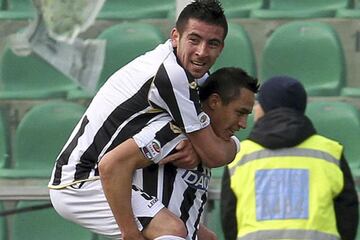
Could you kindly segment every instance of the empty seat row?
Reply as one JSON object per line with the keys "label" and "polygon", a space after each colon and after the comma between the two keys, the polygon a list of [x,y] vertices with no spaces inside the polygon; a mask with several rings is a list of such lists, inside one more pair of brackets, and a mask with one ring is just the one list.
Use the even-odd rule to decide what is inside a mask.
{"label": "empty seat row", "polygon": [[[271,35],[267,38],[259,60],[255,58],[253,43],[246,31],[240,24],[230,22],[228,35],[225,41],[225,47],[222,54],[213,67],[212,71],[225,66],[233,66],[242,67],[252,75],[257,76],[262,81],[276,75],[287,75],[295,77],[302,81],[310,96],[360,96],[360,87],[356,88],[349,87],[347,83],[345,55],[342,44],[336,31],[329,23],[312,21],[295,21],[285,23],[274,29]],[[71,99],[82,98],[92,98],[92,94],[84,93],[77,84],[34,53],[25,57],[17,56],[6,46],[0,58],[0,99],[32,99],[65,98]],[[98,84],[99,89],[109,76],[122,66],[147,51],[152,49],[160,43],[165,41],[166,37],[155,24],[136,22],[125,22],[113,25],[105,29],[99,34],[98,39],[106,40],[105,60]]]}
{"label": "empty seat row", "polygon": [[[223,6],[226,14],[229,18],[252,18],[269,19],[292,18],[313,18],[334,17],[357,18],[360,16],[359,11],[359,1],[345,0],[303,0],[301,1],[295,0],[220,0]],[[106,0],[101,10],[98,15],[98,19],[133,19],[156,18],[168,18],[174,16],[173,12],[175,12],[176,0],[139,0],[135,1],[131,0]],[[9,0],[0,2],[0,19],[21,19],[34,17],[35,13],[35,9],[32,4],[32,0]]]}
{"label": "empty seat row", "polygon": [[[76,124],[80,119],[85,110],[83,106],[75,103],[62,101],[53,101],[39,104],[33,107],[24,115],[16,129],[12,148],[12,154],[11,159],[8,157],[3,159],[2,168],[0,168],[0,178],[18,179],[25,178],[49,178],[57,156],[66,142]],[[12,145],[5,141],[9,136],[2,136],[0,130],[0,138],[4,139],[4,145]],[[1,142],[1,148],[3,143]]]}
{"label": "empty seat row", "polygon": [[[0,240],[20,240],[27,239],[46,240],[50,239],[57,240],[69,239],[84,240],[94,240],[94,234],[88,230],[81,227],[66,220],[56,213],[56,211],[50,206],[48,201],[33,201],[21,200],[16,204],[15,209],[18,212],[14,212],[11,219],[7,222],[5,221],[5,217],[0,217]],[[5,210],[1,201],[0,204],[0,212]],[[6,226],[10,224],[10,228]]]}

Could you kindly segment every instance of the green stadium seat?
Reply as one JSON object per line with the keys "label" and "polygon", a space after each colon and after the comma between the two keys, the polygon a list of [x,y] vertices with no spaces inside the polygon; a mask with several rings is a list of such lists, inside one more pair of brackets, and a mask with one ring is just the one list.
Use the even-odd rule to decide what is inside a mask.
{"label": "green stadium seat", "polygon": [[0,177],[5,178],[49,178],[56,158],[76,124],[80,119],[86,109],[81,105],[69,102],[54,101],[37,105],[30,109],[21,120],[16,130],[14,144],[13,154],[15,162],[15,167],[0,171]]}
{"label": "green stadium seat", "polygon": [[[214,198],[210,195],[206,205],[205,218],[205,225],[210,229],[215,232],[219,240],[224,240],[220,217],[220,200],[218,196]],[[225,167],[224,166],[222,167],[213,168],[211,171],[211,174],[212,172],[209,188],[210,191],[218,192],[216,193],[220,194],[221,188],[221,183],[222,177]]]}
{"label": "green stadium seat", "polygon": [[337,9],[345,8],[349,5],[348,0],[268,0],[267,6],[262,9],[255,10],[251,11],[250,16],[251,18],[272,19],[283,19],[296,18],[300,19],[311,18],[325,18],[334,17]]}
{"label": "green stadium seat", "polygon": [[214,231],[218,238],[218,240],[225,240],[221,224],[220,209],[220,200],[218,199],[214,199],[216,200],[209,200],[207,206],[208,204],[208,209],[206,217],[206,226],[213,231]]}
{"label": "green stadium seat", "polygon": [[138,56],[139,56],[152,49],[165,40],[164,36],[158,28],[154,25],[146,23],[134,22],[125,22],[111,26],[103,31],[97,38],[106,40],[105,60],[99,83],[99,87],[117,70],[131,61]]}
{"label": "green stadium seat", "polygon": [[[73,223],[66,220],[56,213],[56,211],[51,207],[47,208],[25,212],[15,214],[12,223],[13,225],[11,229],[12,240],[36,239],[37,240],[62,240],[66,239],[73,240],[91,240],[93,234],[89,230],[85,229],[78,225]],[[17,204],[17,208],[26,208],[34,206],[37,206],[50,203],[46,201],[28,201],[22,200]]]}
{"label": "green stadium seat", "polygon": [[335,16],[338,18],[360,18],[360,1],[358,0],[354,0],[352,1],[354,2],[350,1],[351,4],[347,7],[349,8],[339,9],[337,10]]}
{"label": "green stadium seat", "polygon": [[360,87],[345,87],[341,89],[341,94],[339,95],[346,97],[360,97]]}
{"label": "green stadium seat", "polygon": [[65,97],[67,92],[72,89],[76,89],[77,85],[70,79],[57,70],[43,59],[35,54],[34,53],[24,57],[15,55],[9,47],[6,47],[3,51],[0,61],[0,99],[37,99],[60,98]]}
{"label": "green stadium seat", "polygon": [[246,18],[250,16],[250,12],[255,9],[260,9],[263,5],[263,1],[261,0],[240,0],[242,1],[236,0],[222,0],[221,2],[225,12],[225,15],[229,18]]}
{"label": "green stadium seat", "polygon": [[0,11],[0,19],[19,20],[27,19],[30,18],[34,18],[36,14],[36,10],[32,2],[32,0],[8,0],[6,5],[5,2],[7,1],[2,1],[3,6],[2,7]]}
{"label": "green stadium seat", "polygon": [[5,115],[3,111],[0,111],[0,169],[1,169],[8,166],[9,165],[8,152],[9,144],[8,125],[6,120]]}
{"label": "green stadium seat", "polygon": [[[7,229],[6,218],[4,217],[0,217],[0,240],[7,240]],[[2,201],[0,201],[0,212],[4,210],[4,205]]]}
{"label": "green stadium seat", "polygon": [[309,103],[306,112],[309,117],[312,121],[319,134],[323,135],[339,142],[344,146],[345,157],[347,160],[354,175],[359,177],[360,165],[360,115],[359,110],[354,106],[346,102],[334,101],[315,101]]}
{"label": "green stadium seat", "polygon": [[120,0],[122,1],[116,0],[106,0],[97,18],[100,19],[134,19],[163,18],[167,18],[168,12],[172,9],[175,4],[175,0]]}
{"label": "green stadium seat", "polygon": [[225,46],[222,53],[213,66],[211,70],[214,71],[222,67],[230,67],[228,66],[240,67],[247,71],[251,76],[256,76],[256,61],[253,46],[250,38],[245,30],[241,25],[233,23],[229,23],[229,27],[228,34],[225,40]]}
{"label": "green stadium seat", "polygon": [[96,240],[111,240],[111,239],[101,235],[97,235]]}
{"label": "green stadium seat", "polygon": [[[132,22],[123,22],[107,28],[96,38],[106,40],[105,60],[98,84],[97,89],[99,89],[114,72],[134,59],[157,46],[159,44],[165,41],[165,38],[159,29],[154,25],[148,23]],[[79,89],[72,90],[68,92],[67,99],[71,100],[82,99],[90,99],[95,95],[78,88]]]}
{"label": "green stadium seat", "polygon": [[260,69],[261,81],[263,81],[277,75],[286,75],[294,77],[300,80],[304,85],[309,96],[339,96],[341,87],[344,85],[346,74],[345,59],[342,44],[336,31],[330,24],[324,22],[304,21],[296,21],[286,23],[275,29],[266,42],[262,54],[262,60]]}

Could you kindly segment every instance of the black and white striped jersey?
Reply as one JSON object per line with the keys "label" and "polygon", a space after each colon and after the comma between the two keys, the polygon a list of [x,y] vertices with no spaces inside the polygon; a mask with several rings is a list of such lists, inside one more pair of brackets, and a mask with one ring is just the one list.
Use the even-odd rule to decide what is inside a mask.
{"label": "black and white striped jersey", "polygon": [[157,197],[167,208],[184,222],[188,231],[188,235],[187,240],[196,240],[198,227],[201,219],[201,215],[204,209],[208,196],[208,192],[207,190],[211,175],[210,169],[199,165],[196,169],[189,170],[178,168],[171,164],[161,165],[155,165],[155,164],[146,168],[137,170],[134,175],[133,184],[135,184],[146,193],[151,196]]}
{"label": "black and white striped jersey", "polygon": [[[137,58],[113,74],[98,92],[92,101],[57,158],[49,184],[49,188],[61,188],[74,183],[98,178],[98,162],[103,155],[114,148],[122,142],[138,133],[145,126],[158,119],[165,114],[169,114],[176,124],[183,131],[188,133],[206,127],[209,123],[208,117],[201,109],[196,81],[190,74],[181,67],[172,47],[170,40]],[[203,81],[207,74],[201,79],[197,79]]]}

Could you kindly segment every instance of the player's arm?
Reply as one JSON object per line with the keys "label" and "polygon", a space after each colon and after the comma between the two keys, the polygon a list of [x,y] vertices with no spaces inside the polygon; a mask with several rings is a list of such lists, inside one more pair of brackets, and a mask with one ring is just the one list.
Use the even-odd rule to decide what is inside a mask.
{"label": "player's arm", "polygon": [[214,132],[211,126],[207,126],[207,127],[194,132],[188,133],[187,135],[191,142],[193,147],[199,156],[205,166],[212,168],[217,167],[223,166],[231,162],[235,157],[240,147],[239,141],[234,137],[227,141],[217,136]]}
{"label": "player's arm", "polygon": [[123,239],[135,239],[140,240],[144,239],[136,224],[132,209],[131,200],[132,179],[135,170],[150,165],[150,161],[145,158],[139,150],[136,143],[133,139],[129,139],[117,146],[117,147],[105,154],[99,163],[99,167],[100,177],[105,195],[116,220],[117,224],[118,224],[123,235]]}
{"label": "player's arm", "polygon": [[229,163],[234,159],[240,145],[239,141],[234,137],[227,141],[217,136],[209,124],[206,128],[187,134],[190,141],[184,148],[179,148],[179,152],[168,156],[164,159],[159,162],[161,164],[165,164],[171,162],[178,167],[181,167],[187,169],[192,167],[201,161],[204,165],[210,168],[218,167],[223,166]]}

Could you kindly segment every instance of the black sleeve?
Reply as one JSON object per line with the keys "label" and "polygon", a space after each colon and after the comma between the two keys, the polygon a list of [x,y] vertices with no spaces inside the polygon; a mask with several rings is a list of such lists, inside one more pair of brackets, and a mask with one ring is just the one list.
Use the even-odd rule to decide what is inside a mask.
{"label": "black sleeve", "polygon": [[340,163],[340,167],[343,173],[344,177],[344,187],[342,191],[334,200],[334,205],[338,230],[342,240],[354,240],[356,237],[357,229],[359,218],[358,199],[356,190],[353,178],[349,166],[343,154]]}
{"label": "black sleeve", "polygon": [[221,199],[220,205],[221,217],[221,222],[224,235],[226,240],[236,240],[237,236],[237,232],[236,209],[236,197],[230,186],[230,177],[228,167],[224,167],[224,173],[222,178]]}

